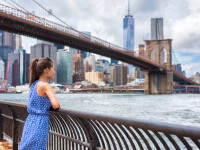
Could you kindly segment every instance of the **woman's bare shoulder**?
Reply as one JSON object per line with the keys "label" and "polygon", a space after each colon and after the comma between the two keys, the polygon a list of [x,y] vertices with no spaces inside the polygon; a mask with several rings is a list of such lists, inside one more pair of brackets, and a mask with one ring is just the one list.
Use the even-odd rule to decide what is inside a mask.
{"label": "woman's bare shoulder", "polygon": [[51,87],[49,83],[41,81],[38,83],[38,85],[41,89],[45,89]]}

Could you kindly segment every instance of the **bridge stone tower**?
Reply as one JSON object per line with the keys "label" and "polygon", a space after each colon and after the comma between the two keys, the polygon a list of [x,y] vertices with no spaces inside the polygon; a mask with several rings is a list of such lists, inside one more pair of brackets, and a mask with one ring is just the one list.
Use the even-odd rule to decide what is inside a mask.
{"label": "bridge stone tower", "polygon": [[146,57],[152,61],[153,61],[158,64],[163,65],[166,67],[166,70],[156,70],[153,68],[152,68],[147,71],[145,71],[145,94],[169,94],[173,93],[173,79],[172,62],[171,43],[172,40],[170,39],[165,39],[163,40],[145,40],[146,44]]}

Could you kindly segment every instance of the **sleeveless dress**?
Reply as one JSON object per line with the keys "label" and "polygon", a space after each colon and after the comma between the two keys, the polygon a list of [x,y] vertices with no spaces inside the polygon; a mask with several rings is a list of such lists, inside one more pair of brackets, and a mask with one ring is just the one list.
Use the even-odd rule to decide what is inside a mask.
{"label": "sleeveless dress", "polygon": [[49,129],[49,109],[51,105],[50,99],[47,97],[49,96],[45,97],[39,96],[37,92],[37,84],[38,84],[40,80],[36,80],[31,86],[30,89],[28,101],[27,110],[29,115],[28,116],[25,123],[22,135],[21,141],[19,146],[19,150],[46,150],[47,146],[48,135]]}

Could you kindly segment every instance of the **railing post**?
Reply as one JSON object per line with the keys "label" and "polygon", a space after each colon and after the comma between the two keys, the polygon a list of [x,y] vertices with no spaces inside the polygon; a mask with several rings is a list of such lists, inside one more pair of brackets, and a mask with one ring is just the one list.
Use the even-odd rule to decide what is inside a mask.
{"label": "railing post", "polygon": [[97,150],[98,147],[100,147],[100,144],[97,136],[93,128],[89,122],[85,119],[83,118],[79,118],[81,122],[85,125],[85,127],[87,130],[89,137],[91,143],[90,143],[91,145],[90,149],[93,150]]}
{"label": "railing post", "polygon": [[3,140],[3,118],[1,114],[2,114],[2,111],[0,109],[0,140]]}
{"label": "railing post", "polygon": [[18,130],[19,126],[19,124],[16,120],[17,116],[15,112],[12,108],[12,107],[9,106],[10,109],[12,113],[13,117],[12,131],[13,145],[13,150],[18,150],[18,135],[19,137],[18,133],[19,134]]}

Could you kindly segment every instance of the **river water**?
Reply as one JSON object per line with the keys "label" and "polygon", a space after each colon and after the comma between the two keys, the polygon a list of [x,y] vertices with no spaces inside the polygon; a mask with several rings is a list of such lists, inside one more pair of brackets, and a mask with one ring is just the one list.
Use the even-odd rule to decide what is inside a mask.
{"label": "river water", "polygon": [[[149,120],[163,122],[186,125],[196,126],[200,127],[200,94],[184,94],[162,95],[155,95],[133,94],[89,94],[86,93],[82,94],[55,94],[59,100],[61,104],[61,108],[67,109],[71,109],[85,112],[96,113],[100,114],[132,118]],[[27,104],[28,98],[28,94],[0,94],[1,100],[15,102],[25,104]]]}

